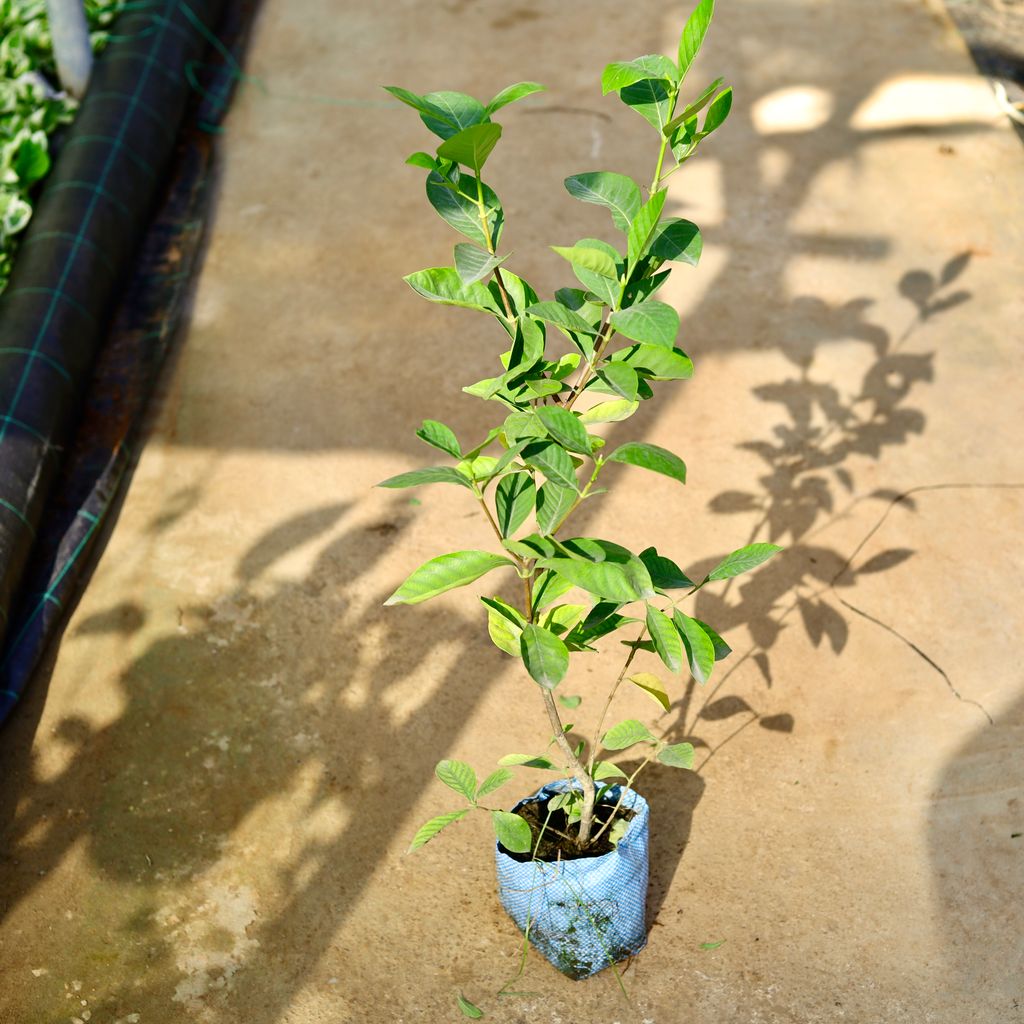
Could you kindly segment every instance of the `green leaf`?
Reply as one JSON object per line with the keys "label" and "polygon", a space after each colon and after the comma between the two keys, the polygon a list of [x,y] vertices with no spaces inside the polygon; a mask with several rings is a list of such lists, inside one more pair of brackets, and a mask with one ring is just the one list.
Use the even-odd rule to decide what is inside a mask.
{"label": "green leaf", "polygon": [[568,709],[572,710],[578,708],[582,702],[582,696],[558,696],[558,702]]}
{"label": "green leaf", "polygon": [[498,566],[514,564],[508,559],[485,551],[467,550],[449,553],[430,560],[415,570],[397,590],[385,601],[385,605],[403,604],[417,604],[452,589],[467,585]]}
{"label": "green leaf", "polygon": [[505,768],[500,768],[488,776],[480,785],[476,793],[476,800],[479,801],[483,796],[488,795],[503,786],[514,777],[514,773],[510,772]]}
{"label": "green leaf", "polygon": [[666,765],[679,768],[692,769],[694,762],[694,748],[691,743],[685,742],[667,746],[658,752],[657,760]]}
{"label": "green leaf", "polygon": [[711,640],[714,650],[716,661],[724,660],[732,652],[732,648],[728,644],[711,626],[699,619],[694,619],[707,634]]}
{"label": "green leaf", "polygon": [[575,489],[567,488],[549,480],[541,486],[536,497],[536,520],[538,530],[543,534],[552,534],[562,520],[569,512],[578,497],[578,493]]}
{"label": "green leaf", "polygon": [[30,185],[44,177],[48,173],[51,163],[46,146],[45,141],[41,143],[33,138],[25,138],[17,147],[11,166],[23,185]]}
{"label": "green leaf", "polygon": [[687,657],[691,673],[699,683],[705,683],[711,676],[715,659],[714,646],[710,638],[697,621],[676,609],[673,615],[673,621],[680,635]]}
{"label": "green leaf", "polygon": [[583,424],[590,425],[611,422],[619,422],[627,419],[635,413],[639,406],[639,401],[629,401],[625,399],[618,399],[610,401],[599,403],[582,413],[580,419]]}
{"label": "green leaf", "polygon": [[448,267],[424,269],[403,278],[417,293],[434,302],[485,311],[493,314],[498,312],[489,291],[480,283],[465,284],[454,268]]}
{"label": "green leaf", "polygon": [[642,205],[642,198],[639,186],[628,176],[612,172],[589,172],[571,176],[565,179],[565,187],[573,197],[585,202],[601,205],[609,209],[616,227],[628,233],[630,223],[636,215]]}
{"label": "green leaf", "polygon": [[503,424],[502,430],[508,443],[512,445],[523,439],[542,439],[546,437],[546,433],[532,410],[509,413]]}
{"label": "green leaf", "polygon": [[591,447],[587,432],[577,416],[569,410],[558,406],[539,406],[536,410],[536,415],[551,437],[567,450],[586,455],[590,455]]}
{"label": "green leaf", "polygon": [[460,994],[457,997],[457,1004],[459,1009],[465,1017],[472,1019],[482,1019],[485,1015],[483,1011]]}
{"label": "green leaf", "polygon": [[466,128],[446,140],[437,150],[439,157],[467,166],[478,175],[502,134],[501,125],[493,123],[480,123]]}
{"label": "green leaf", "polygon": [[450,130],[452,134],[459,130],[458,126],[445,110],[431,102],[427,97],[419,95],[397,86],[384,86],[384,89],[401,101],[419,112],[424,120],[429,117],[436,121],[446,123],[446,127]]}
{"label": "green leaf", "polygon": [[487,120],[487,114],[482,104],[472,97],[462,93],[449,91],[427,93],[421,98],[430,105],[430,112],[421,112],[421,118],[428,129],[444,140],[451,138],[464,129]]}
{"label": "green leaf", "polygon": [[568,642],[589,647],[594,641],[615,631],[621,627],[639,621],[634,618],[615,614],[611,614],[593,622],[586,621],[566,638]]}
{"label": "green leaf", "polygon": [[480,598],[488,607],[488,634],[494,645],[507,654],[516,658],[520,658],[520,640],[523,624],[520,617],[519,621],[511,617],[499,606],[505,604],[495,599]]}
{"label": "green leaf", "polygon": [[535,304],[527,308],[526,314],[553,324],[566,331],[578,334],[597,335],[597,327],[590,324],[577,313],[558,302],[552,301],[548,301]]}
{"label": "green leaf", "polygon": [[610,561],[624,564],[629,562],[633,557],[629,549],[616,543],[598,538],[586,537],[575,537],[568,539],[561,544],[562,551],[581,558],[596,562]]}
{"label": "green leaf", "polygon": [[671,701],[663,682],[655,675],[645,672],[641,672],[629,677],[629,681],[648,694],[667,712],[670,708]]}
{"label": "green leaf", "polygon": [[451,467],[430,467],[396,475],[381,482],[375,486],[398,489],[432,483],[451,483],[467,487],[471,486],[464,476]]}
{"label": "green leaf", "polygon": [[699,4],[689,17],[684,27],[679,44],[678,61],[680,80],[684,77],[701,48],[705,36],[713,16],[714,8],[714,0],[700,0]]}
{"label": "green leaf", "polygon": [[655,54],[643,56],[627,62],[615,62],[607,65],[602,74],[602,94],[620,90],[642,79],[666,79],[674,85],[678,78],[678,71],[673,62],[664,56]]}
{"label": "green leaf", "polygon": [[531,396],[540,397],[544,397],[560,393],[563,389],[561,382],[544,377],[527,379],[524,383]]}
{"label": "green leaf", "polygon": [[535,584],[533,604],[535,611],[539,611],[553,603],[574,588],[574,584],[570,581],[563,578],[553,571],[540,573],[539,582]]}
{"label": "green leaf", "polygon": [[472,803],[474,802],[477,783],[475,773],[469,765],[459,760],[445,760],[439,761],[435,768],[435,774],[439,780],[451,789],[463,796]]}
{"label": "green leaf", "polygon": [[726,940],[721,940],[709,942],[704,942],[699,945],[699,948],[703,950],[713,950],[722,946]]}
{"label": "green leaf", "polygon": [[769,543],[755,543],[741,548],[734,551],[724,558],[707,576],[707,581],[714,581],[734,577],[746,572],[765,562],[783,548],[777,545]]}
{"label": "green leaf", "polygon": [[620,750],[628,748],[638,743],[657,743],[656,739],[644,725],[635,719],[629,719],[618,724],[606,732],[601,742],[606,749],[615,750]]}
{"label": "green leaf", "polygon": [[[584,287],[589,300],[586,308],[598,310],[596,320],[600,321],[602,313],[602,306],[608,306],[613,308],[618,307],[621,287],[619,281],[601,275],[578,264],[573,264],[572,269],[577,279]],[[576,245],[599,250],[605,253],[618,266],[622,258],[615,248],[601,239],[588,238],[577,241]],[[590,344],[591,338],[580,335],[580,340],[586,344]],[[584,350],[589,360],[592,352]]]}
{"label": "green leaf", "polygon": [[9,192],[6,196],[7,202],[6,207],[0,206],[0,238],[4,235],[11,236],[23,230],[30,221],[32,214],[32,205],[18,196]]}
{"label": "green leaf", "polygon": [[501,356],[502,361],[508,368],[508,372],[505,376],[507,381],[519,385],[523,376],[537,367],[536,373],[541,373],[542,369],[537,365],[543,360],[545,343],[545,332],[540,324],[530,319],[518,318],[512,322],[515,327],[512,348]]}
{"label": "green leaf", "polygon": [[[560,304],[577,313],[591,326],[596,333],[602,318],[602,310],[601,305],[588,301],[587,292],[577,288],[561,288],[556,290],[555,297]],[[607,250],[616,260],[619,254],[609,245]],[[598,240],[582,240],[593,246],[596,241],[602,245],[608,245]]]}
{"label": "green leaf", "polygon": [[658,346],[641,343],[612,353],[610,359],[629,363],[634,369],[655,380],[689,379],[693,372],[692,362],[686,354],[677,348],[671,350]]}
{"label": "green leaf", "polygon": [[660,219],[667,195],[664,189],[653,195],[641,208],[630,224],[627,253],[629,266],[631,273],[644,255]]}
{"label": "green leaf", "polygon": [[549,247],[555,252],[574,265],[614,281],[618,281],[618,269],[615,260],[601,250],[580,245],[570,247],[556,246]]}
{"label": "green leaf", "polygon": [[606,761],[596,761],[594,765],[594,769],[592,777],[595,781],[600,781],[612,778],[627,778],[625,772],[612,762]]}
{"label": "green leaf", "polygon": [[712,96],[722,83],[723,79],[718,78],[708,86],[694,102],[687,106],[677,115],[668,122],[663,130],[664,136],[670,136],[681,126],[692,118],[711,101]]}
{"label": "green leaf", "polygon": [[665,270],[637,280],[632,280],[625,290],[621,306],[625,308],[647,300],[662,286],[671,274],[671,270]]}
{"label": "green leaf", "polygon": [[662,474],[684,483],[686,479],[686,467],[682,459],[665,449],[652,444],[637,442],[627,442],[608,456],[607,461],[619,462],[632,465]]}
{"label": "green leaf", "polygon": [[658,554],[652,546],[642,551],[638,556],[648,569],[654,586],[660,590],[679,589],[692,589],[695,585],[672,560]]}
{"label": "green leaf", "polygon": [[731,109],[733,94],[732,88],[730,87],[718,94],[709,107],[701,131],[702,136],[708,135],[722,125],[728,116]]}
{"label": "green leaf", "polygon": [[698,227],[691,222],[680,218],[668,218],[656,228],[650,244],[650,250],[653,255],[662,260],[681,262],[694,266],[698,264],[702,251],[702,239]]}
{"label": "green leaf", "polygon": [[508,256],[499,258],[490,254],[470,243],[457,243],[454,248],[454,256],[455,268],[464,285],[469,285],[481,280],[508,259]]}
{"label": "green leaf", "polygon": [[608,393],[612,393],[631,403],[636,401],[639,381],[636,373],[631,367],[624,363],[610,362],[598,369],[598,377],[607,385]]}
{"label": "green leaf", "polygon": [[489,250],[489,243],[496,247],[500,236],[503,217],[501,205],[495,193],[486,185],[482,185],[485,215],[489,231],[484,232],[477,203],[477,178],[463,172],[455,185],[435,171],[428,175],[426,181],[426,195],[432,207],[450,226],[481,247]]}
{"label": "green leaf", "polygon": [[611,323],[619,333],[632,340],[657,346],[672,351],[679,328],[679,315],[671,306],[657,300],[647,300],[631,307],[613,312],[610,317]]}
{"label": "green leaf", "polygon": [[546,91],[546,87],[535,82],[520,82],[503,89],[486,105],[485,110],[489,116],[502,107],[539,92]]}
{"label": "green leaf", "polygon": [[438,421],[428,420],[423,421],[421,428],[416,431],[416,436],[426,443],[455,457],[461,459],[462,453],[459,443],[453,431],[446,425]]}
{"label": "green leaf", "polygon": [[682,666],[683,649],[681,639],[671,619],[661,611],[653,606],[648,605],[646,618],[647,628],[655,647],[655,651],[668,669],[672,672],[678,672]]}
{"label": "green leaf", "polygon": [[530,676],[543,688],[553,690],[564,677],[569,667],[569,652],[563,641],[552,632],[534,624],[528,624],[523,629],[520,644],[520,652]]}
{"label": "green leaf", "polygon": [[529,473],[513,473],[502,478],[497,484],[495,496],[495,504],[497,515],[497,521],[502,537],[508,537],[515,533],[533,510],[536,497],[536,485]]}
{"label": "green leaf", "polygon": [[578,492],[578,484],[572,459],[565,450],[556,443],[535,442],[528,445],[521,454],[525,462],[544,473],[545,477],[559,486],[570,488]]}
{"label": "green leaf", "polygon": [[542,755],[508,754],[499,759],[498,764],[505,766],[518,766],[549,770],[557,770],[557,765],[548,758]]}
{"label": "green leaf", "polygon": [[492,811],[492,822],[497,839],[506,850],[513,853],[528,853],[532,845],[532,834],[529,826],[523,818],[514,813],[502,811]]}
{"label": "green leaf", "polygon": [[405,163],[408,165],[414,166],[433,171],[437,171],[437,160],[429,154],[421,151],[417,151],[406,158]]}
{"label": "green leaf", "polygon": [[543,560],[542,567],[552,569],[575,585],[601,598],[619,603],[627,603],[640,599],[642,595],[638,591],[624,565],[619,563],[607,562],[589,562],[578,559],[562,558],[548,558]]}
{"label": "green leaf", "polygon": [[619,96],[623,103],[632,108],[657,130],[661,133],[671,114],[674,86],[669,86],[663,80],[645,79],[620,90]]}
{"label": "green leaf", "polygon": [[503,390],[502,377],[495,377],[493,378],[488,378],[462,388],[463,392],[485,400],[493,398]]}
{"label": "green leaf", "polygon": [[460,810],[440,815],[429,820],[417,831],[409,847],[408,852],[412,852],[422,847],[433,838],[448,825],[464,817],[470,812],[470,807]]}
{"label": "green leaf", "polygon": [[469,459],[463,459],[455,468],[469,480],[479,483],[485,483],[499,472],[498,467],[500,461],[491,456],[482,455]]}
{"label": "green leaf", "polygon": [[574,628],[579,622],[587,611],[587,607],[583,605],[568,604],[556,605],[546,616],[542,624],[545,628],[560,636]]}
{"label": "green leaf", "polygon": [[553,540],[537,534],[532,534],[519,541],[507,540],[501,541],[504,547],[520,557],[526,559],[533,559],[551,557],[555,557],[558,551]]}

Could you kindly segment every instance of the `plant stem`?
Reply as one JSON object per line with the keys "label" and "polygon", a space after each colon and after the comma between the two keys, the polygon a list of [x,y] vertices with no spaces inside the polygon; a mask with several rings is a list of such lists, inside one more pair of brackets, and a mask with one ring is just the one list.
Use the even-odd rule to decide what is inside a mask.
{"label": "plant stem", "polygon": [[527,623],[532,623],[534,618],[533,595],[532,591],[533,581],[533,575],[532,574],[523,578],[525,606],[524,607],[524,616]]}
{"label": "plant stem", "polygon": [[504,284],[500,269],[496,267],[494,270],[494,278],[499,290],[506,313],[509,319],[515,319],[508,294]]}
{"label": "plant stem", "polygon": [[[483,196],[482,184],[479,167],[475,169],[477,188],[477,198],[476,203],[482,228],[486,241],[488,251],[491,255],[495,255],[495,247],[487,220]],[[514,319],[511,303],[501,275],[500,268],[495,267],[494,275],[506,314],[509,319]]]}
{"label": "plant stem", "polygon": [[596,480],[599,473],[604,464],[603,460],[595,459],[595,466],[592,475],[582,491],[575,500],[572,506],[567,511],[550,532],[552,536],[561,528],[569,517],[588,496],[591,489]]}
{"label": "plant stem", "polygon": [[591,746],[591,753],[588,767],[590,772],[593,772],[596,755],[600,747],[599,741],[602,728],[618,688],[625,676],[638,650],[638,645],[642,640],[646,632],[646,626],[631,647],[630,652],[608,696],[595,730]]}
{"label": "plant stem", "polygon": [[594,836],[594,842],[597,842],[603,834],[611,825],[622,804],[626,791],[631,788],[635,779],[647,764],[649,764],[656,754],[652,751],[641,763],[633,773],[627,780],[625,786],[621,786],[619,798],[614,806],[610,815],[605,823]]}
{"label": "plant stem", "polygon": [[541,689],[542,695],[550,723],[554,732],[555,741],[570,767],[575,778],[583,790],[584,800],[579,829],[576,841],[579,848],[583,848],[590,842],[590,833],[593,823],[593,815],[596,798],[596,788],[592,777],[576,755],[567,738],[551,690]]}
{"label": "plant stem", "polygon": [[661,177],[661,172],[668,143],[668,138],[663,135],[662,138],[657,162],[650,190],[650,196],[657,192]]}
{"label": "plant stem", "polygon": [[503,540],[505,540],[481,492],[474,486],[474,493],[500,544]]}
{"label": "plant stem", "polygon": [[594,353],[564,404],[565,408],[570,410],[593,374],[594,370],[611,338],[615,333],[609,322],[611,311],[606,315],[596,338]]}
{"label": "plant stem", "polygon": [[[650,195],[653,195],[658,189],[661,179],[661,172],[667,147],[669,142],[669,137],[662,134],[658,158],[650,190]],[[669,108],[666,120],[666,124],[673,117],[678,95],[678,89],[671,94]]]}

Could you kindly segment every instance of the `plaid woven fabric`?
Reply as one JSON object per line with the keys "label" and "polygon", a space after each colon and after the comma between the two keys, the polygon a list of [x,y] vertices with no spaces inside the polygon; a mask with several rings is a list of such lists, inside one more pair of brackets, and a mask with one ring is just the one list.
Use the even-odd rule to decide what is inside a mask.
{"label": "plaid woven fabric", "polygon": [[[495,845],[499,895],[503,906],[530,941],[559,971],[577,980],[591,976],[614,963],[640,951],[647,943],[645,916],[648,869],[649,808],[647,802],[636,792],[626,790],[622,806],[636,812],[615,849],[602,856],[556,862],[516,861]],[[534,795],[516,805],[516,809],[531,801],[542,801],[569,788],[572,783],[564,779],[545,786]],[[615,786],[608,797],[617,801],[622,787]]]}

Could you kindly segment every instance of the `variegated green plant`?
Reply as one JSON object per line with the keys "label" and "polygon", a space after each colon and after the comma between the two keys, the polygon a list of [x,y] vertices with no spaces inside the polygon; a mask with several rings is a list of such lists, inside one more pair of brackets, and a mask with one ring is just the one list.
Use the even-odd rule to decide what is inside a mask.
{"label": "variegated green plant", "polygon": [[[637,685],[667,710],[672,700],[664,683],[650,672],[629,673],[638,650],[654,651],[671,674],[686,669],[702,684],[730,649],[712,627],[685,613],[680,604],[703,586],[751,570],[778,550],[774,544],[753,544],[736,551],[696,581],[651,546],[637,554],[605,539],[562,536],[573,511],[593,497],[604,466],[623,462],[685,482],[686,468],[680,456],[652,444],[630,440],[609,452],[596,427],[629,419],[660,383],[690,378],[692,362],[676,345],[680,316],[654,296],[670,274],[666,263],[698,264],[702,237],[693,222],[665,215],[666,182],[728,117],[733,93],[717,79],[688,104],[682,99],[684,82],[711,21],[714,0],[702,0],[685,25],[676,60],[656,54],[606,66],[602,78],[603,93],[614,92],[658,132],[656,164],[647,194],[629,176],[605,170],[575,174],[564,180],[571,197],[607,208],[622,240],[617,247],[595,237],[552,248],[569,263],[578,283],[544,300],[508,267],[500,246],[504,218],[502,204],[481,174],[503,131],[492,118],[503,107],[543,90],[529,81],[506,88],[486,104],[459,92],[418,94],[393,86],[387,91],[418,112],[425,126],[441,140],[435,154],[416,152],[406,162],[427,171],[426,198],[443,219],[468,240],[454,246],[454,266],[425,269],[404,278],[416,292],[433,302],[471,309],[491,317],[506,340],[499,373],[462,389],[501,408],[505,417],[480,441],[465,448],[448,426],[428,419],[416,434],[452,462],[403,473],[380,484],[391,489],[441,482],[465,488],[480,507],[496,539],[495,550],[465,550],[442,555],[419,567],[385,603],[417,604],[499,569],[521,580],[521,604],[483,595],[490,638],[499,649],[522,662],[539,691],[553,735],[548,754],[506,756],[482,783],[463,761],[442,760],[435,773],[469,805],[431,819],[414,836],[415,849],[476,807],[490,811],[498,838],[511,852],[529,852],[532,833],[523,818],[480,802],[512,778],[511,766],[524,765],[562,773],[576,784],[548,807],[563,806],[579,849],[597,840],[611,822],[595,827],[595,805],[616,781],[634,782],[603,754],[638,746],[645,750],[640,769],[654,759],[674,767],[692,768],[694,752],[689,743],[665,744],[637,719],[605,727],[610,706],[622,682]],[[584,655],[631,626],[627,657],[605,700],[591,742],[571,743],[558,707],[578,707],[580,697],[555,697],[574,655]],[[552,352],[560,335],[567,339],[567,353]]]}
{"label": "variegated green plant", "polygon": [[[78,108],[76,100],[59,90],[45,0],[0,0],[0,293],[6,286],[19,240],[31,218],[36,190],[51,168],[49,139],[60,127],[73,121]],[[85,0],[84,5],[93,50],[99,50],[106,44],[109,34],[105,29],[123,6],[123,0]]]}

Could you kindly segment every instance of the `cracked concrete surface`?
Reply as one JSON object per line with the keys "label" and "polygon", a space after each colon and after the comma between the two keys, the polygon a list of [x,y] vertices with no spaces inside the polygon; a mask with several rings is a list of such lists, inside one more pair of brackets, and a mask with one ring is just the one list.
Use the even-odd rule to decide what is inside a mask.
{"label": "cracked concrete surface", "polygon": [[[1021,152],[941,9],[917,0],[722,2],[698,76],[726,75],[738,95],[729,125],[673,184],[668,205],[705,228],[705,258],[670,284],[697,375],[644,409],[628,430],[679,452],[690,466],[688,487],[638,474],[643,504],[610,493],[578,520],[580,529],[632,545],[653,542],[695,571],[754,536],[785,544],[786,552],[749,580],[701,595],[697,615],[715,624],[736,649],[709,690],[678,688],[661,728],[705,744],[698,774],[650,771],[641,785],[652,806],[651,943],[624,974],[629,1004],[609,973],[575,984],[530,953],[516,998],[495,996],[518,966],[518,935],[496,902],[488,821],[469,818],[412,858],[402,854],[418,823],[452,805],[430,771],[440,757],[461,757],[486,772],[500,753],[542,746],[547,734],[536,693],[487,641],[478,604],[464,592],[409,610],[379,604],[411,567],[439,552],[489,542],[486,527],[457,493],[372,491],[375,481],[430,460],[412,430],[427,415],[447,421],[464,437],[482,434],[492,412],[457,389],[487,373],[499,348],[487,327],[462,310],[425,307],[399,275],[447,261],[454,238],[423,201],[419,175],[401,161],[426,141],[414,115],[387,104],[379,83],[489,94],[520,78],[545,81],[551,93],[508,110],[492,183],[505,201],[514,267],[547,294],[565,278],[546,245],[606,231],[604,212],[574,203],[560,188],[566,174],[602,167],[650,177],[650,129],[597,87],[603,63],[673,47],[683,12],[659,4],[399,3],[357,6],[267,0],[248,67],[270,91],[245,90],[227,123],[220,202],[191,325],[117,525],[53,663],[1,737],[0,1018],[5,1024],[416,1022],[456,1021],[459,990],[501,1022],[1011,1022],[1024,1019],[1023,812],[1024,680],[1016,650],[1022,631],[1022,265]],[[592,710],[610,662],[595,659],[562,684]],[[642,695],[621,699],[623,717],[653,708]],[[541,781],[524,770],[508,801]]]}

